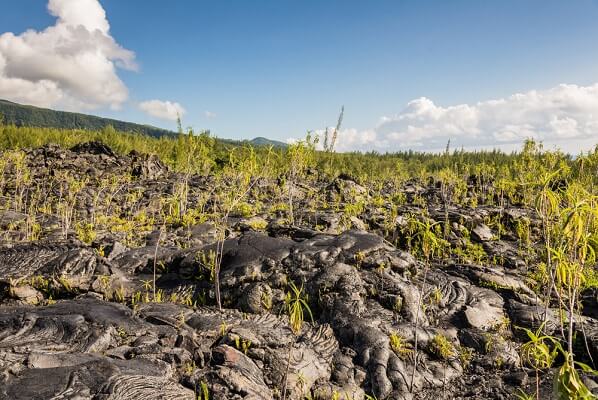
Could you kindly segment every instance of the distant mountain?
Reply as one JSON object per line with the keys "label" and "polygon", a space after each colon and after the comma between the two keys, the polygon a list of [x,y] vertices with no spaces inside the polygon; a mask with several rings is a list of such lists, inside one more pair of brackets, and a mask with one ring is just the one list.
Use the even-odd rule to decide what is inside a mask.
{"label": "distant mountain", "polygon": [[[0,99],[0,113],[3,117],[4,124],[13,124],[18,126],[44,127],[49,128],[68,129],[101,130],[108,126],[112,126],[116,131],[127,132],[133,132],[155,137],[168,136],[175,136],[176,132],[148,125],[144,125],[85,114],[52,110],[52,109],[41,108],[29,105],[24,105]],[[261,137],[245,141],[243,141],[254,146],[263,146],[286,147],[285,143]],[[233,144],[241,143],[242,141],[224,139],[221,141]]]}
{"label": "distant mountain", "polygon": [[262,137],[257,137],[253,139],[248,142],[254,146],[270,146],[283,148],[288,147],[286,143],[280,141],[272,140]]}
{"label": "distant mountain", "polygon": [[0,99],[0,114],[3,115],[5,124],[13,124],[17,126],[45,127],[49,128],[70,129],[101,130],[110,125],[117,131],[128,132],[134,132],[156,137],[168,135],[176,135],[171,131],[155,127],[84,114],[60,111],[36,107],[28,105],[23,105]]}

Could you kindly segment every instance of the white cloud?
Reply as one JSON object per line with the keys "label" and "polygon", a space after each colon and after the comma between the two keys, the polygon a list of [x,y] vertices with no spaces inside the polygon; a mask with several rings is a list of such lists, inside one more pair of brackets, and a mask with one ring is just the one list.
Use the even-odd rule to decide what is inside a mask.
{"label": "white cloud", "polygon": [[0,98],[46,107],[59,107],[72,110],[87,110],[107,106],[117,110],[128,99],[128,89],[115,72],[119,68],[136,71],[135,54],[121,47],[110,34],[110,26],[104,10],[98,0],[49,0],[47,8],[51,15],[58,17],[55,24],[41,31],[29,30],[19,35],[9,32],[0,35]]}
{"label": "white cloud", "polygon": [[424,97],[409,102],[404,110],[393,116],[381,118],[377,126],[371,129],[360,131],[353,129],[345,129],[338,133],[337,151],[364,150],[392,151],[410,149],[425,151],[442,151],[450,138],[453,147],[478,148],[501,148],[507,150],[519,145],[527,138],[532,138],[542,141],[547,145],[554,145],[573,153],[588,149],[598,143],[598,84],[583,86],[562,84],[552,89],[515,94],[505,98],[484,101],[473,104],[465,104],[443,107]]}
{"label": "white cloud", "polygon": [[[377,140],[377,134],[373,129],[360,131],[352,128],[339,131],[334,148],[337,151],[366,150],[382,146],[384,145]],[[319,138],[316,148],[320,150],[323,150],[324,139],[326,134],[326,129],[320,129],[312,132],[313,135]],[[328,127],[328,133],[331,141],[334,130],[334,127]],[[295,139],[291,139],[292,141],[296,141]]]}
{"label": "white cloud", "polygon": [[217,114],[213,112],[209,111],[205,110],[207,111],[204,111],[204,116],[208,119],[213,119],[217,117]]}
{"label": "white cloud", "polygon": [[157,118],[169,120],[176,121],[179,116],[181,117],[185,114],[185,110],[180,104],[176,102],[155,100],[148,100],[150,101],[145,101],[139,104],[139,109],[143,111],[149,115]]}

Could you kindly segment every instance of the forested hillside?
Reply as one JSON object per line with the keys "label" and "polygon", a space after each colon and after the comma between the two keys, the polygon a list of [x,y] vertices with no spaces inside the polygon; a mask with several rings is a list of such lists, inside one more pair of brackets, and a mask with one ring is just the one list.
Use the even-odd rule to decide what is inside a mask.
{"label": "forested hillside", "polygon": [[9,125],[52,128],[67,129],[101,130],[109,126],[119,131],[140,133],[151,136],[156,137],[167,135],[174,135],[174,132],[167,130],[147,125],[143,125],[84,114],[60,111],[36,107],[28,105],[23,105],[0,99],[0,113],[3,117],[4,123]]}

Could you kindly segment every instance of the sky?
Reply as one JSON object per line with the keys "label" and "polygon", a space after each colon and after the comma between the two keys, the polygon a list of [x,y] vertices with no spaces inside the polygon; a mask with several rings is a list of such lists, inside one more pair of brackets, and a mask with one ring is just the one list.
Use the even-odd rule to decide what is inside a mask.
{"label": "sky", "polygon": [[184,126],[198,131],[208,129],[219,138],[248,139],[259,136],[284,141],[301,140],[309,130],[321,134],[326,127],[335,125],[342,105],[346,108],[336,147],[338,151],[443,150],[450,139],[452,147],[517,149],[527,137],[574,154],[593,148],[598,141],[598,0],[403,1],[319,0],[179,0],[170,2],[157,0],[0,0],[0,98],[49,108],[82,112],[173,129],[180,114]]}

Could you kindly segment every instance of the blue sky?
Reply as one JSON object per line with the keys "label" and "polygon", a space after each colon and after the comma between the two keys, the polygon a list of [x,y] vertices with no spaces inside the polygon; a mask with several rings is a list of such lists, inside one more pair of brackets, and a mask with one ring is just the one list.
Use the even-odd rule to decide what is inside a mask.
{"label": "blue sky", "polygon": [[[441,148],[447,140],[469,147],[513,147],[529,135],[575,152],[598,142],[598,110],[591,114],[598,101],[598,2],[589,0],[569,1],[317,1],[313,0],[199,1],[48,0],[4,1],[0,18],[0,66],[0,97],[56,108],[81,111],[174,129],[173,110],[183,107],[183,125],[209,129],[220,138],[248,138],[262,136],[282,140],[302,137],[307,130],[318,130],[335,123],[341,105],[346,106],[341,150],[366,149],[380,150]],[[100,45],[66,29],[47,32],[48,27],[76,27],[80,25],[92,33],[96,28],[113,42]],[[82,57],[83,47],[96,49],[104,58],[73,62],[73,52]],[[24,49],[36,54],[48,51],[48,58],[23,56]],[[94,79],[98,83],[95,92],[85,86]],[[97,61],[97,75],[85,69]],[[20,38],[30,28],[37,36]],[[63,58],[54,58],[64,50],[61,46],[70,48]],[[70,71],[68,77],[57,73],[60,68]],[[112,63],[114,72],[105,70],[106,63]],[[110,87],[109,95],[101,90]]]}

